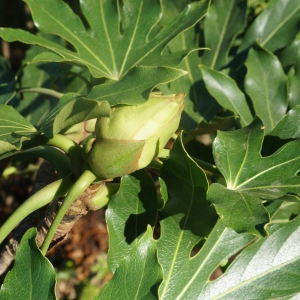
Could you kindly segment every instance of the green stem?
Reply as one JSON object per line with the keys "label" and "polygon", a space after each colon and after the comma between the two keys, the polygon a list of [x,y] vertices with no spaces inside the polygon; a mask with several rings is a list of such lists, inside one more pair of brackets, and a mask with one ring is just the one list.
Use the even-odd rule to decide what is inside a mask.
{"label": "green stem", "polygon": [[65,177],[54,182],[48,185],[37,192],[20,205],[17,209],[8,219],[3,225],[0,229],[0,244],[4,240],[11,231],[26,217],[31,213],[37,210],[46,205],[57,198],[63,196],[69,190],[73,183],[69,177]]}
{"label": "green stem", "polygon": [[[223,176],[221,172],[220,172],[216,166],[206,162],[194,157],[191,157],[201,168],[207,171],[211,172],[220,176]],[[170,157],[170,150],[166,149],[163,149],[159,154],[158,158],[167,158],[169,155]]]}
{"label": "green stem", "polygon": [[73,202],[96,178],[95,174],[91,171],[89,170],[85,170],[72,187],[62,203],[62,204],[54,219],[52,224],[51,225],[41,248],[41,251],[43,255],[45,255],[49,247],[55,233],[64,216],[69,208]]}
{"label": "green stem", "polygon": [[72,168],[73,168],[75,173],[80,173],[82,162],[81,147],[76,143],[72,140],[62,135],[58,134],[55,134],[53,138],[48,141],[47,144],[50,145],[54,146],[64,151],[70,159],[71,160]]}
{"label": "green stem", "polygon": [[18,91],[16,92],[21,93],[38,93],[47,95],[60,99],[64,94],[50,89],[44,88],[21,88],[16,90]]}
{"label": "green stem", "polygon": [[53,164],[58,173],[58,176],[61,178],[66,176],[70,174],[71,172],[71,167],[70,160],[64,153],[57,149],[50,146],[44,145],[43,146],[39,146],[29,149],[22,151],[15,156],[22,157],[41,157]]}

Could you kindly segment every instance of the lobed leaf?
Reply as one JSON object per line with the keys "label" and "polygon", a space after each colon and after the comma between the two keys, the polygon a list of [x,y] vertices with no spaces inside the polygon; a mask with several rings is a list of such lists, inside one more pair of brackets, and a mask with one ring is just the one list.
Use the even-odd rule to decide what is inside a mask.
{"label": "lobed leaf", "polygon": [[270,132],[281,118],[285,115],[288,106],[287,91],[287,79],[285,74],[277,57],[267,50],[257,44],[257,49],[250,49],[247,59],[245,63],[248,71],[245,80],[245,88],[246,92],[250,97],[253,103],[256,114],[261,118],[265,126],[265,130],[266,134]]}
{"label": "lobed leaf", "polygon": [[41,253],[37,245],[35,240],[37,232],[35,228],[31,228],[25,233],[17,250],[13,269],[8,273],[0,290],[0,299],[3,300],[12,299],[16,300],[31,299],[41,299],[56,300],[55,292],[56,276],[53,266]]}
{"label": "lobed leaf", "polygon": [[[169,158],[165,160],[161,171],[161,181],[164,181],[164,189],[167,189],[168,198],[165,205],[160,214],[161,236],[157,243],[158,255],[159,262],[162,266],[164,279],[159,289],[159,295],[160,299],[174,299],[171,295],[178,292],[177,286],[184,275],[192,248],[204,237],[208,235],[216,222],[217,216],[213,207],[210,207],[206,199],[206,193],[208,186],[207,179],[204,172],[188,155],[185,151],[180,137],[176,140],[170,153]],[[164,199],[166,196],[166,191],[164,191]]]}
{"label": "lobed leaf", "polygon": [[120,189],[112,198],[106,211],[106,220],[109,233],[109,240],[108,263],[111,270],[114,273],[123,260],[127,258],[134,247],[136,247],[138,242],[147,229],[147,225],[154,226],[157,215],[157,197],[155,188],[151,179],[144,169],[129,175],[122,177]]}
{"label": "lobed leaf", "polygon": [[300,169],[300,158],[298,148],[300,144],[300,140],[287,143],[270,156],[262,157],[260,153],[264,135],[263,124],[259,118],[255,118],[255,120],[248,126],[242,129],[230,132],[219,132],[213,144],[213,152],[216,164],[223,175],[226,181],[227,188],[217,183],[213,183],[210,188],[208,194],[208,199],[215,205],[216,209],[225,225],[239,232],[246,231],[259,236],[267,236],[266,225],[270,221],[268,213],[262,204],[262,201],[272,201],[280,198],[287,194],[300,195],[300,178],[297,174]]}
{"label": "lobed leaf", "polygon": [[106,284],[101,292],[95,299],[125,299],[129,300],[136,299],[144,299],[146,300],[157,299],[157,288],[162,278],[161,268],[157,260],[157,251],[155,241],[153,240],[151,227],[149,225],[146,232],[134,246],[128,254],[128,256],[123,259],[116,271],[112,279]]}
{"label": "lobed leaf", "polygon": [[64,61],[87,66],[94,77],[105,77],[115,80],[120,79],[128,70],[137,65],[151,66],[155,65],[176,66],[188,52],[169,55],[162,53],[167,44],[176,36],[196,23],[207,9],[208,0],[190,3],[180,15],[153,37],[149,38],[152,29],[159,21],[162,14],[160,1],[128,0],[122,5],[117,1],[104,1],[82,0],[80,4],[82,12],[90,28],[86,30],[81,20],[71,9],[68,5],[61,0],[47,0],[43,1],[33,0],[24,1],[29,5],[36,26],[42,32],[58,35],[74,46],[74,51],[69,50],[53,42],[41,37],[33,35],[24,31],[2,28],[0,32],[0,36],[7,41],[19,41],[29,44],[36,44],[50,50],[56,54],[46,54],[42,57],[51,61]]}

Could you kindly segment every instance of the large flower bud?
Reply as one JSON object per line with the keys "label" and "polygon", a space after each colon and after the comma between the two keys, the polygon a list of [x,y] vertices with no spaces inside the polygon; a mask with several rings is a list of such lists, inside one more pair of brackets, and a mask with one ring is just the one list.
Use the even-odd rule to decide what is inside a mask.
{"label": "large flower bud", "polygon": [[163,96],[157,93],[153,93],[147,102],[137,106],[119,105],[113,108],[110,118],[105,117],[98,119],[95,127],[96,139],[89,155],[88,161],[90,166],[97,176],[103,179],[118,177],[128,174],[145,167],[156,157],[177,129],[179,124],[181,114],[183,107],[184,94],[172,95]]}

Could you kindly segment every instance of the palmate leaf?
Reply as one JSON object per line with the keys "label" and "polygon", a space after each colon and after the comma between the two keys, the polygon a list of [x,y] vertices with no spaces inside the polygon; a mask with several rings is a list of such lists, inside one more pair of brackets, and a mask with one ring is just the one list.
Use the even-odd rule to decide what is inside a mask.
{"label": "palmate leaf", "polygon": [[178,294],[180,283],[187,269],[188,260],[191,250],[200,240],[208,235],[213,227],[217,219],[216,213],[213,207],[210,207],[206,197],[206,193],[208,186],[207,179],[204,172],[198,166],[188,155],[184,149],[182,144],[181,137],[176,140],[170,153],[170,157],[165,161],[161,170],[161,182],[163,182],[162,194],[166,203],[160,215],[161,236],[157,243],[158,255],[159,262],[162,266],[164,279],[159,289],[159,299],[175,299],[174,294]]}
{"label": "palmate leaf", "polygon": [[60,36],[74,46],[75,51],[69,50],[55,43],[41,37],[33,35],[24,31],[4,28],[0,32],[0,36],[7,41],[13,41],[17,40],[29,44],[36,44],[55,52],[48,54],[43,54],[42,60],[48,59],[52,61],[66,61],[87,66],[94,77],[106,77],[117,81],[130,69],[136,65],[151,65],[176,66],[189,51],[181,52],[171,55],[161,55],[164,48],[170,41],[181,32],[194,25],[206,12],[208,5],[208,0],[190,3],[183,12],[170,24],[149,40],[149,35],[153,27],[159,22],[162,13],[160,1],[132,0],[125,1],[123,6],[119,1],[91,0],[81,0],[81,7],[82,12],[89,26],[87,31],[79,17],[73,13],[69,6],[61,0],[25,0],[30,8],[36,25],[41,32],[50,33]]}
{"label": "palmate leaf", "polygon": [[219,132],[213,144],[213,152],[216,164],[226,180],[227,187],[214,183],[210,187],[208,194],[208,199],[215,205],[216,209],[225,225],[239,232],[248,232],[260,236],[267,236],[266,225],[270,221],[268,213],[262,204],[264,200],[272,201],[280,198],[287,194],[300,195],[300,178],[297,174],[300,169],[300,157],[299,152],[300,140],[293,141],[284,145],[273,154],[263,158],[260,153],[264,135],[263,124],[259,118],[255,118],[255,120],[248,126],[242,129],[230,132]]}
{"label": "palmate leaf", "polygon": [[54,268],[48,260],[41,253],[37,245],[35,240],[37,232],[35,228],[31,228],[25,233],[17,250],[15,263],[13,269],[8,273],[0,290],[0,299],[3,300],[12,299],[16,300],[31,299],[43,299],[54,300],[56,299],[55,292],[56,276]]}

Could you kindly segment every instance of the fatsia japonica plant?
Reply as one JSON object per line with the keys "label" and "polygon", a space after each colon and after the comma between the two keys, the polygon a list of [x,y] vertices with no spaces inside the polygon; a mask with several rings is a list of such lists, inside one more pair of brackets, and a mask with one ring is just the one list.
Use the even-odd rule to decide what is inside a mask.
{"label": "fatsia japonica plant", "polygon": [[[0,272],[4,274],[14,259],[13,267],[6,275],[0,291],[0,299],[56,299],[56,272],[46,256],[49,249],[65,239],[75,222],[89,211],[104,208],[109,242],[107,261],[112,278],[101,290],[90,294],[89,299],[300,299],[300,159],[300,0],[200,0],[80,0],[75,11],[71,1],[53,0],[24,0],[30,10],[36,29],[34,33],[20,29],[0,28],[0,37],[7,42],[18,41],[30,45],[21,67],[14,72],[5,58],[1,58],[0,89],[0,154],[4,173],[17,162],[38,156],[45,160],[39,167],[31,196],[18,207],[0,228],[1,255]],[[35,223],[29,222],[38,211],[44,216]]]}

